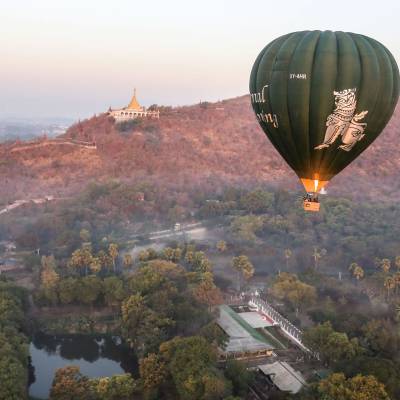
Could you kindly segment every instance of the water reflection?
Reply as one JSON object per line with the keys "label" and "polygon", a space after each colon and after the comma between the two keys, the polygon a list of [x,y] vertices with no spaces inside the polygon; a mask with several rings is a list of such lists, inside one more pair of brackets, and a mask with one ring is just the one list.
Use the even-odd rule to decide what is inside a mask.
{"label": "water reflection", "polygon": [[129,372],[136,376],[138,367],[136,358],[131,350],[123,343],[119,337],[103,336],[75,335],[54,335],[36,334],[33,339],[30,345],[31,364],[30,395],[40,398],[46,399],[48,395],[56,369],[69,365],[75,365],[80,367],[82,373],[90,377],[108,376]]}

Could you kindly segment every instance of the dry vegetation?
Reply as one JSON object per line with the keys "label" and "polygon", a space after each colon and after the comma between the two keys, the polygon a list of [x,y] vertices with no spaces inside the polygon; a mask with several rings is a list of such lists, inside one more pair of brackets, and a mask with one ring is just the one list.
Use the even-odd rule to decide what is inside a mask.
{"label": "dry vegetation", "polygon": [[[64,196],[76,193],[90,180],[106,180],[112,177],[124,180],[139,181],[145,177],[147,181],[161,182],[171,188],[188,189],[199,187],[211,189],[234,183],[250,185],[261,182],[293,189],[299,182],[270,144],[258,126],[250,107],[249,97],[243,96],[217,103],[205,103],[188,107],[172,108],[161,108],[161,120],[146,120],[119,129],[105,113],[72,126],[65,135],[74,139],[95,140],[98,148],[93,150],[70,146],[52,146],[10,153],[10,144],[0,145],[0,196],[2,203],[31,196],[42,195]],[[383,134],[356,162],[331,183],[330,190],[340,194],[348,193],[364,198],[390,195],[391,199],[400,192],[400,157],[393,143],[400,127],[400,111],[398,107],[394,116]]]}

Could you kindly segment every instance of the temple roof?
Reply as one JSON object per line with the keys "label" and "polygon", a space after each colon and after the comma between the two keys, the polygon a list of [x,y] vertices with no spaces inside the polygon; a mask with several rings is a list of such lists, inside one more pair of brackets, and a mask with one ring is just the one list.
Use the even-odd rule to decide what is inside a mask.
{"label": "temple roof", "polygon": [[134,89],[134,93],[132,98],[129,104],[126,108],[127,109],[131,110],[135,110],[139,111],[143,109],[142,108],[138,102],[136,98],[136,89]]}

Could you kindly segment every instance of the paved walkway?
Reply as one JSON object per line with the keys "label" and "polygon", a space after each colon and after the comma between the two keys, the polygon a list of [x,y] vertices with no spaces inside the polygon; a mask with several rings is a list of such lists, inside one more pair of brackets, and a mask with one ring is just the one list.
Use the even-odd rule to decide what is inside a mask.
{"label": "paved walkway", "polygon": [[249,305],[256,308],[257,310],[273,320],[275,324],[279,326],[282,330],[288,337],[305,351],[311,351],[303,344],[302,339],[303,332],[292,324],[290,321],[285,318],[268,303],[256,296],[252,296],[249,302]]}

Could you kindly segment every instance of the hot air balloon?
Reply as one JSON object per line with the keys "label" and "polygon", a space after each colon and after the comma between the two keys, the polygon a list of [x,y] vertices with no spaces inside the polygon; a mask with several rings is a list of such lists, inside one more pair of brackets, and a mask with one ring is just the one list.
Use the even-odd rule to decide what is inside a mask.
{"label": "hot air balloon", "polygon": [[319,211],[318,192],[327,185],[329,181],[355,159],[376,139],[391,117],[399,96],[399,72],[398,67],[391,53],[378,41],[360,34],[328,31],[302,31],[288,34],[274,40],[263,49],[255,61],[250,78],[250,91],[252,106],[260,125],[276,149],[298,176],[303,184],[307,193],[304,203],[304,209],[312,211]]}

